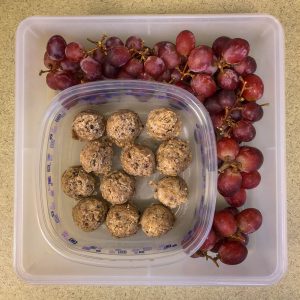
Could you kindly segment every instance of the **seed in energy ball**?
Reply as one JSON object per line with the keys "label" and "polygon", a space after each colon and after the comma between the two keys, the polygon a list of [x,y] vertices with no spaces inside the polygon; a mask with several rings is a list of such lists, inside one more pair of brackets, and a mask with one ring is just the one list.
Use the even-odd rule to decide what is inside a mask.
{"label": "seed in energy ball", "polygon": [[72,126],[72,137],[75,139],[91,141],[100,138],[104,134],[105,130],[105,123],[104,116],[100,113],[98,111],[88,110],[86,111],[81,112],[74,118]]}
{"label": "seed in energy ball", "polygon": [[175,217],[170,209],[160,204],[153,204],[144,211],[142,215],[140,223],[143,231],[147,236],[152,237],[159,237],[165,234],[173,228],[175,221]]}
{"label": "seed in energy ball", "polygon": [[158,108],[160,109],[155,109],[150,112],[147,119],[146,124],[146,129],[148,134],[153,138],[160,141],[167,140],[175,137],[179,135],[181,131],[182,127],[182,123],[180,119],[178,114],[173,110],[169,108]]}
{"label": "seed in energy ball", "polygon": [[102,200],[95,198],[87,198],[80,200],[72,210],[72,216],[75,224],[82,230],[86,232],[90,232],[96,230],[105,220],[106,215],[108,210],[108,206],[106,202]]}

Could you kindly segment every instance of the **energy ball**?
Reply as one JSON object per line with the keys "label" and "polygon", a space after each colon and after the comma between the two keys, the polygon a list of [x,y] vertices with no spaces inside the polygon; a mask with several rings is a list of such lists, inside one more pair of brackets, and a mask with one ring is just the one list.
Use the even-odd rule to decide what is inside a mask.
{"label": "energy ball", "polygon": [[133,143],[135,139],[139,136],[143,128],[142,122],[139,117],[135,112],[129,110],[120,110],[114,113],[107,119],[107,123],[106,127],[107,135],[118,147],[123,147],[128,144]]}
{"label": "energy ball", "polygon": [[103,135],[105,131],[105,120],[101,113],[91,110],[87,110],[89,111],[84,111],[79,113],[75,118],[72,125],[72,135],[74,139],[78,139],[84,141],[89,141],[93,140],[98,139],[103,136]]}
{"label": "energy ball", "polygon": [[95,230],[104,222],[108,209],[107,203],[102,200],[94,198],[87,198],[79,201],[73,209],[72,212],[73,219],[76,225],[82,230],[88,232]]}
{"label": "energy ball", "polygon": [[63,174],[61,179],[61,183],[63,191],[66,195],[70,197],[78,200],[84,197],[87,197],[92,195],[95,189],[96,184],[96,180],[93,175],[89,174],[83,170],[84,169],[80,166],[74,166],[76,167],[71,167],[66,170]]}
{"label": "energy ball", "polygon": [[103,178],[100,184],[100,190],[103,198],[109,202],[113,204],[122,204],[128,201],[133,195],[135,191],[135,180],[132,176],[128,175],[123,171],[114,171]]}
{"label": "energy ball", "polygon": [[119,238],[126,237],[133,235],[138,231],[139,227],[139,213],[136,207],[131,204],[127,203],[128,204],[113,205],[110,209],[107,215],[106,221],[106,225],[108,229],[112,235]]}
{"label": "energy ball", "polygon": [[192,160],[192,156],[190,148],[188,143],[178,138],[174,138],[164,142],[160,145],[157,151],[156,155],[157,165],[157,169],[163,174],[169,176],[176,176],[183,171],[188,167]]}
{"label": "energy ball", "polygon": [[160,108],[151,111],[148,116],[146,124],[146,129],[148,134],[154,139],[161,141],[167,140],[176,137],[180,134],[182,126],[182,122],[176,112],[171,109],[167,108]]}
{"label": "energy ball", "polygon": [[145,234],[150,237],[157,237],[161,236],[165,234],[170,230],[171,230],[173,226],[175,221],[175,217],[170,209],[160,204],[154,204],[146,209],[142,215],[140,223],[141,223],[142,229]]}
{"label": "energy ball", "polygon": [[184,203],[187,201],[188,192],[188,188],[186,182],[180,177],[176,176],[176,177],[169,176],[161,179],[160,179],[156,185],[156,191],[154,197],[154,198],[159,200],[160,202],[166,206],[171,208],[175,208]]}
{"label": "energy ball", "polygon": [[107,139],[103,138],[102,139],[91,141],[86,144],[81,151],[80,156],[80,161],[84,170],[88,173],[93,172],[97,174],[105,174],[111,171],[112,165],[113,152],[112,145]]}
{"label": "energy ball", "polygon": [[145,146],[141,145],[134,144],[126,147],[122,150],[120,159],[122,167],[125,171],[127,173],[134,176],[149,176],[154,173],[155,169],[155,158],[154,154],[151,149]]}

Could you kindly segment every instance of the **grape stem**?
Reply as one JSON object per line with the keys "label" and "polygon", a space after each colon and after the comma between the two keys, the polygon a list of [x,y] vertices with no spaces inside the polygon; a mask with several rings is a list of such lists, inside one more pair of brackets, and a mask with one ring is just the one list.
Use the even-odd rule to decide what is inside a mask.
{"label": "grape stem", "polygon": [[214,257],[210,256],[206,251],[204,252],[202,252],[202,253],[206,259],[206,261],[211,260],[219,269],[219,264],[217,262],[218,258],[219,260],[218,256]]}
{"label": "grape stem", "polygon": [[52,71],[52,69],[47,69],[49,70],[40,70],[39,75],[40,76],[45,73],[48,73]]}

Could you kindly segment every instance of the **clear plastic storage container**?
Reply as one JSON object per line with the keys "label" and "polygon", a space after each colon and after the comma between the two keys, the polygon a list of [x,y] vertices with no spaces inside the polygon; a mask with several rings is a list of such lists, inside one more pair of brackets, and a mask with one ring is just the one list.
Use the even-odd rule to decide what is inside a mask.
{"label": "clear plastic storage container", "polygon": [[[167,84],[137,80],[113,80],[109,81],[101,81],[74,86],[60,93],[54,98],[45,115],[40,138],[41,153],[38,171],[36,175],[38,183],[37,190],[37,206],[40,225],[44,235],[51,246],[65,257],[72,260],[90,264],[123,267],[164,264],[174,260],[184,259],[188,255],[192,255],[203,243],[211,227],[213,216],[215,210],[217,162],[214,132],[208,112],[196,97],[181,88]],[[182,121],[183,127],[180,137],[189,142],[192,153],[192,163],[181,175],[187,183],[189,189],[188,202],[173,210],[176,217],[175,225],[167,234],[157,238],[149,238],[140,230],[133,236],[120,239],[113,237],[104,225],[92,232],[83,232],[74,223],[72,216],[72,207],[76,205],[76,200],[71,199],[64,194],[61,187],[61,176],[68,167],[80,164],[79,157],[80,151],[85,143],[73,139],[71,133],[72,123],[75,117],[79,112],[90,109],[99,111],[106,116],[121,109],[130,109],[138,113],[144,125],[148,114],[151,110],[167,106],[177,112]],[[141,210],[156,202],[153,198],[154,191],[149,185],[149,181],[156,181],[163,176],[156,171],[151,177],[137,178],[137,190],[133,199],[134,204]],[[159,144],[149,137],[144,130],[136,142],[151,147],[154,153]],[[114,146],[113,170],[120,169],[119,157],[120,149]]]}
{"label": "clear plastic storage container", "polygon": [[[98,16],[74,17],[34,17],[26,19],[20,24],[16,36],[16,94],[15,163],[15,205],[14,264],[17,274],[26,281],[33,283],[77,283],[123,285],[264,285],[276,283],[284,274],[287,264],[285,160],[285,104],[284,81],[284,34],[280,24],[273,16],[256,14],[222,15]],[[68,259],[52,248],[47,241],[48,236],[44,236],[38,221],[38,212],[40,204],[44,199],[36,191],[36,170],[41,155],[39,139],[42,121],[50,103],[56,94],[45,85],[45,78],[37,75],[43,64],[43,57],[47,40],[54,34],[59,34],[65,37],[67,41],[78,41],[89,47],[86,37],[97,40],[104,33],[125,39],[130,35],[140,35],[150,47],[159,40],[175,41],[176,36],[182,29],[189,29],[195,33],[198,44],[211,44],[215,38],[222,35],[246,38],[250,44],[250,55],[256,59],[258,65],[257,74],[264,80],[265,92],[261,103],[270,103],[265,109],[263,119],[255,124],[257,134],[252,144],[263,152],[265,160],[260,172],[262,176],[262,183],[255,189],[249,191],[246,207],[256,207],[262,212],[264,219],[262,227],[252,235],[247,247],[249,251],[247,259],[240,265],[232,266],[222,265],[218,268],[213,264],[202,259],[187,258],[169,263],[167,257],[162,265],[145,265],[138,268],[128,267],[119,268],[115,262],[114,267],[86,264]],[[64,249],[68,246],[73,249],[71,244],[64,240],[59,240]],[[217,206],[224,205],[224,201],[218,201]],[[48,208],[43,211],[49,213]]]}

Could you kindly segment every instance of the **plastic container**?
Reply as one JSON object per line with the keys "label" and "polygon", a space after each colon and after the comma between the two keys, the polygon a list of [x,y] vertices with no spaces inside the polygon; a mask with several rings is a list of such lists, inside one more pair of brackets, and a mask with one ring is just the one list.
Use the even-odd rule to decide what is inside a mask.
{"label": "plastic container", "polygon": [[[41,153],[39,167],[36,177],[38,181],[37,191],[39,223],[45,237],[53,248],[65,257],[78,262],[109,266],[128,267],[150,265],[167,263],[171,260],[179,260],[191,255],[201,246],[210,230],[215,209],[216,191],[217,162],[214,132],[209,115],[203,105],[192,95],[183,89],[171,85],[154,82],[137,80],[113,80],[89,83],[72,87],[60,93],[54,98],[45,115],[40,138]],[[140,230],[133,236],[121,239],[114,238],[108,231],[106,226],[100,226],[97,230],[87,233],[80,230],[74,223],[72,216],[72,207],[76,205],[77,201],[66,196],[63,192],[61,186],[61,176],[66,169],[71,166],[80,165],[79,155],[84,143],[72,139],[71,131],[73,119],[79,112],[90,109],[99,111],[106,116],[121,109],[131,109],[138,113],[144,125],[150,110],[167,106],[177,112],[183,123],[182,133],[179,137],[189,142],[193,159],[192,163],[181,175],[188,185],[189,189],[188,202],[174,210],[176,221],[173,228],[167,234],[157,238],[149,238]],[[153,198],[153,190],[149,185],[149,181],[155,181],[163,177],[156,171],[152,176],[144,178],[137,178],[137,189],[132,202],[141,210],[156,202]],[[150,147],[155,151],[158,146],[144,131],[136,142]],[[120,149],[114,146],[113,170],[120,169],[119,157]]]}
{"label": "plastic container", "polygon": [[[283,275],[287,267],[285,160],[285,104],[284,81],[284,36],[280,23],[271,16],[265,15],[231,15],[127,16],[54,17],[35,17],[24,20],[19,26],[16,38],[16,93],[15,166],[15,209],[14,264],[17,274],[26,281],[33,283],[77,283],[124,285],[265,285],[276,283]],[[190,29],[196,34],[197,44],[211,44],[216,37],[222,35],[247,38],[251,46],[250,54],[255,58],[258,64],[257,74],[263,78],[265,85],[265,92],[261,103],[268,103],[262,120],[256,123],[257,135],[252,144],[262,150],[265,158],[264,165],[260,170],[262,177],[262,184],[248,194],[247,206],[256,207],[263,213],[264,222],[259,231],[252,235],[248,246],[249,254],[247,258],[242,264],[235,266],[222,265],[218,268],[203,259],[189,258],[161,266],[148,266],[137,268],[115,268],[78,263],[67,259],[51,248],[42,234],[38,223],[36,202],[38,203],[35,181],[36,175],[36,164],[40,157],[38,136],[41,129],[41,122],[48,106],[55,93],[46,87],[44,78],[36,75],[43,66],[42,61],[47,40],[53,34],[62,34],[68,41],[79,40],[87,46],[86,37],[98,39],[102,32],[124,38],[133,34],[140,35],[150,47],[158,40],[169,40],[174,41],[177,33],[183,29]],[[217,205],[225,204],[221,200]]]}

